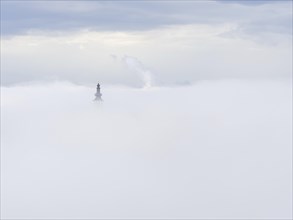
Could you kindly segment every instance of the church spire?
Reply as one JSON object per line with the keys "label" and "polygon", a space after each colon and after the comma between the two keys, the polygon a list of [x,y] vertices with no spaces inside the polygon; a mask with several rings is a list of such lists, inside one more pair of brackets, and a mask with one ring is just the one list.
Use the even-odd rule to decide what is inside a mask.
{"label": "church spire", "polygon": [[100,91],[100,85],[98,82],[97,86],[96,90],[97,90],[95,94],[95,100],[93,101],[102,101],[102,97],[101,99],[102,93]]}

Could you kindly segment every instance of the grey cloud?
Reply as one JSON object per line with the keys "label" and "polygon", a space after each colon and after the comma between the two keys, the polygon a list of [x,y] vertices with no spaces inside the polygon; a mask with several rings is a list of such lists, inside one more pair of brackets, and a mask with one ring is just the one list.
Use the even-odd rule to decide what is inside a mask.
{"label": "grey cloud", "polygon": [[[160,85],[189,84],[202,80],[237,78],[253,79],[258,78],[290,78],[292,74],[292,19],[291,2],[268,2],[254,6],[230,2],[205,1],[168,1],[131,1],[127,2],[83,1],[1,1],[1,36],[30,33],[30,31],[45,31],[40,35],[17,36],[9,39],[4,39],[1,43],[1,82],[3,86],[34,81],[66,80],[80,84],[88,84],[94,82],[98,79],[108,84],[121,84],[136,87],[143,86],[143,81],[138,74],[134,74],[122,65],[119,57],[128,54],[142,61],[155,76]],[[81,29],[100,30],[100,32],[84,31],[73,34],[67,32]],[[212,32],[210,37],[201,37],[196,35],[202,31],[208,35]],[[204,24],[202,30],[200,25],[189,26],[184,24]],[[56,31],[62,31],[60,35],[55,35]],[[199,31],[194,34],[190,29]],[[102,35],[97,39],[97,35]]]}
{"label": "grey cloud", "polygon": [[292,35],[292,20],[290,20],[286,17],[281,15],[278,15],[270,19],[260,19],[249,23],[245,23],[240,26],[243,32],[250,34],[257,33],[277,33],[281,34]]}
{"label": "grey cloud", "polygon": [[291,2],[291,0],[216,0],[219,2],[229,4],[238,4],[248,6],[259,6],[267,4],[271,4],[283,2],[286,3]]}
{"label": "grey cloud", "polygon": [[[81,29],[100,30],[144,30],[158,28],[166,25],[199,23],[200,24],[216,24],[228,22],[244,22],[249,23],[261,12],[264,20],[271,18],[270,8],[263,9],[261,5],[272,5],[273,8],[282,8],[287,7],[290,12],[279,18],[281,23],[285,18],[285,23],[290,22],[292,17],[290,9],[290,2],[273,3],[268,1],[266,4],[259,4],[251,10],[251,5],[255,5],[255,3],[236,4],[222,4],[227,1],[212,1],[204,2],[200,1],[190,2],[158,1],[160,2],[150,1],[136,1],[124,2],[115,1],[111,2],[97,1],[42,1],[38,2],[32,1],[15,1],[9,2],[7,1],[1,2],[1,23],[2,25],[1,34],[5,35],[24,34],[31,30],[44,31],[72,31]],[[276,32],[280,30],[273,25],[269,28],[265,28],[264,30]],[[233,3],[240,3],[243,1],[233,1]],[[262,24],[256,27],[262,29]],[[271,24],[267,21],[267,26]],[[288,29],[288,25],[283,27]]]}
{"label": "grey cloud", "polygon": [[[2,2],[3,13],[2,20],[3,27],[2,32],[5,34],[23,33],[28,30],[58,30],[65,31],[86,28],[84,29],[105,30],[141,30],[158,27],[158,26],[166,24],[172,24],[177,21],[167,14],[175,10],[171,7],[164,8],[165,3],[141,2],[81,2],[36,2]],[[84,6],[84,10],[72,10],[70,9],[80,7],[80,4]]]}

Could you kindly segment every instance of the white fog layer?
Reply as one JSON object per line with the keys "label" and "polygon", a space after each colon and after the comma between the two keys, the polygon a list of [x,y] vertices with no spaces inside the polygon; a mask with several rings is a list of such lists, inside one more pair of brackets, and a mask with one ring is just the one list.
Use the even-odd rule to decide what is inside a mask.
{"label": "white fog layer", "polygon": [[239,218],[288,219],[292,217],[292,87],[289,81],[264,80],[260,81],[224,80],[220,81],[202,81],[190,86],[178,87],[154,87],[142,89],[102,86],[103,103],[93,102],[95,87],[78,86],[68,83],[42,84],[8,87],[1,87],[1,217],[5,219],[14,219],[69,218],[73,219],[100,218],[212,218],[220,219]]}

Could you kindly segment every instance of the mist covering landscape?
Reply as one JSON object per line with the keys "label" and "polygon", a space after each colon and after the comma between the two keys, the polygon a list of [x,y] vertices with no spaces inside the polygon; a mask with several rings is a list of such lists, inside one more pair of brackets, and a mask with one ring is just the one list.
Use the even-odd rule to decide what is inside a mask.
{"label": "mist covering landscape", "polygon": [[[292,219],[292,14],[290,1],[245,1],[173,2],[144,2],[136,3],[63,1],[51,3],[27,1],[26,5],[19,2],[1,2],[2,23],[1,43],[1,219],[208,219]],[[101,84],[102,101],[93,101],[97,82]],[[60,22],[52,27],[51,22]],[[133,21],[136,14],[138,22]]]}
{"label": "mist covering landscape", "polygon": [[2,144],[2,173],[3,201],[2,208],[4,217],[19,218],[26,216],[33,218],[49,217],[72,218],[89,218],[97,216],[101,218],[155,218],[225,217],[234,218],[240,215],[250,218],[271,216],[277,218],[287,218],[290,214],[291,176],[291,109],[290,84],[282,82],[257,82],[224,81],[215,83],[204,82],[191,86],[171,88],[152,88],[148,90],[111,87],[103,89],[104,103],[94,103],[91,99],[93,92],[91,88],[64,83],[6,88],[2,89]]}

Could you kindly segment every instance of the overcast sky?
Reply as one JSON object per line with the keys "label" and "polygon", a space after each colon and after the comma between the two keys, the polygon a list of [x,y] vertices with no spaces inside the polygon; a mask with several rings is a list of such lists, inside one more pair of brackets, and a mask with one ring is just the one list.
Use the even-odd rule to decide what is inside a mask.
{"label": "overcast sky", "polygon": [[108,84],[120,84],[138,87],[143,86],[143,80],[138,70],[130,67],[124,58],[129,57],[138,61],[143,69],[150,72],[153,76],[153,84],[159,85],[180,84],[189,84],[201,80],[235,78],[285,78],[291,77],[292,67],[291,63],[292,55],[292,1],[135,1],[1,1],[1,64],[2,85],[8,85],[33,81],[53,81],[60,80],[69,81],[80,84],[92,84],[97,81]]}

